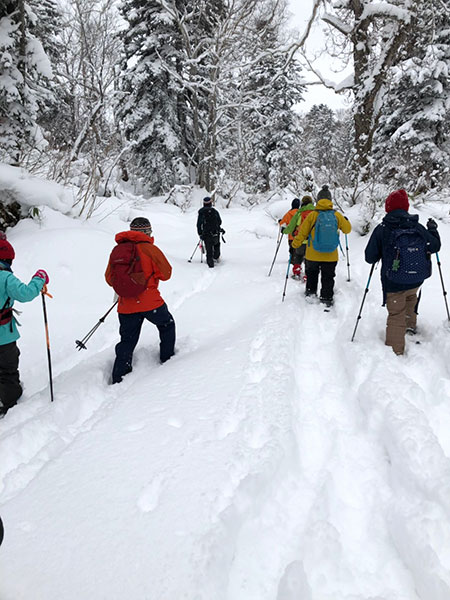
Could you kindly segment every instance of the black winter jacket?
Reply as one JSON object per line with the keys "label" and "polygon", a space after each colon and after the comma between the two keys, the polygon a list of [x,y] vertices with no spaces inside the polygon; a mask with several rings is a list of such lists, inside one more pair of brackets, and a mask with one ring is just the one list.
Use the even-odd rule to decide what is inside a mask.
{"label": "black winter jacket", "polygon": [[417,284],[412,285],[408,284],[400,284],[389,281],[386,277],[386,273],[388,266],[385,260],[392,230],[399,228],[404,229],[413,228],[421,232],[425,239],[427,244],[427,251],[434,254],[440,250],[441,245],[439,233],[435,230],[430,231],[420,224],[418,215],[411,215],[406,211],[402,209],[397,209],[387,214],[383,219],[382,223],[377,226],[372,233],[365,250],[365,261],[371,264],[375,263],[379,260],[382,259],[381,274],[381,279],[383,290],[383,304],[386,302],[386,293],[398,292],[417,287]]}

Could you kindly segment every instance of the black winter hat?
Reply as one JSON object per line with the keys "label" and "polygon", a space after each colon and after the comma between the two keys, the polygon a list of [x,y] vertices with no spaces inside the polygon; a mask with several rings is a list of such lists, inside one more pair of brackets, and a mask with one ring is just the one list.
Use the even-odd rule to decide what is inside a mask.
{"label": "black winter hat", "polygon": [[132,220],[132,221],[130,225],[130,230],[136,231],[140,231],[146,233],[151,232],[152,230],[150,221],[147,218],[143,217],[137,217]]}
{"label": "black winter hat", "polygon": [[292,201],[291,208],[294,209],[299,209],[300,205],[300,200],[297,198],[296,198]]}
{"label": "black winter hat", "polygon": [[212,204],[212,198],[210,197],[206,197],[204,198],[203,199],[203,203],[204,205],[208,205],[208,206]]}
{"label": "black winter hat", "polygon": [[327,199],[331,201],[332,200],[331,193],[327,185],[323,185],[321,190],[318,193],[317,198],[318,200],[323,199]]}

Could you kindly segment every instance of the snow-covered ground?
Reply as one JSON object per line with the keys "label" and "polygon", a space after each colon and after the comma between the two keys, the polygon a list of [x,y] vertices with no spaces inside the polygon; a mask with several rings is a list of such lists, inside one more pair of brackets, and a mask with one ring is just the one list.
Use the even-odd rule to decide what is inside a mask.
{"label": "snow-covered ground", "polygon": [[[374,274],[354,343],[350,341],[369,271],[362,257],[367,238],[350,234],[351,282],[342,256],[338,268],[335,306],[330,313],[304,301],[302,284],[289,278],[285,302],[281,302],[288,255],[284,242],[271,277],[267,276],[276,246],[276,218],[289,208],[289,203],[276,203],[264,208],[221,210],[227,243],[222,245],[223,261],[212,271],[202,264],[198,253],[187,263],[196,242],[196,208],[184,214],[173,205],[137,203],[111,213],[107,205],[87,223],[44,208],[41,223],[27,219],[7,233],[16,250],[15,273],[26,281],[38,267],[48,269],[53,300],[47,299],[54,377],[55,402],[50,403],[41,299],[22,306],[21,374],[26,389],[20,402],[0,423],[0,512],[6,529],[0,553],[0,599],[14,600],[449,600],[450,588],[450,336],[438,270],[424,285],[420,313],[420,346],[409,339],[406,356],[397,357],[383,343],[386,312],[382,305],[378,271]],[[128,228],[127,221],[140,214],[150,218],[156,241],[173,265],[173,278],[159,287],[177,323],[177,355],[160,367],[156,329],[145,323],[132,372],[121,385],[108,385],[119,330],[116,313],[110,314],[81,353],[74,346],[111,306],[114,297],[102,278],[115,233]],[[435,203],[421,209],[421,222],[431,215],[439,219],[444,280],[450,285],[448,206]]]}

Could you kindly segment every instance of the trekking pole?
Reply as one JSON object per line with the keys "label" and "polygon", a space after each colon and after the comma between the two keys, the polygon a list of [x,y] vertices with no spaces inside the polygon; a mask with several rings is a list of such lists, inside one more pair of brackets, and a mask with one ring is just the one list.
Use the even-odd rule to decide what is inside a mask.
{"label": "trekking pole", "polygon": [[348,273],[348,277],[347,282],[349,282],[351,281],[350,274],[350,270],[349,253],[348,240],[348,236],[346,233],[345,235],[346,249],[347,267]]}
{"label": "trekking pole", "polygon": [[268,275],[270,277],[272,271],[281,243],[283,237],[282,233],[281,236],[279,233],[279,238],[277,242],[277,245],[275,255],[270,268]]}
{"label": "trekking pole", "polygon": [[442,272],[441,267],[441,265],[438,252],[436,252],[436,257],[439,270],[440,278],[443,291],[443,293],[448,319],[450,322],[450,316],[448,304],[447,299],[447,292],[445,289]]}
{"label": "trekking pole", "polygon": [[76,340],[75,343],[78,350],[87,349],[86,343],[92,336],[98,328],[105,320],[109,314],[118,303],[118,298],[111,307],[105,314],[104,316],[100,318],[97,324],[86,334],[82,340]]}
{"label": "trekking pole", "polygon": [[289,271],[291,263],[292,257],[290,254],[289,258],[286,275],[285,283],[283,292],[282,301],[283,302],[285,297],[288,279],[289,277]]}
{"label": "trekking pole", "polygon": [[194,250],[191,256],[188,260],[189,263],[191,263],[195,253],[200,246],[201,244],[200,240],[199,240],[196,245]]}
{"label": "trekking pole", "polygon": [[50,348],[50,344],[48,326],[47,312],[46,308],[45,295],[52,297],[47,291],[45,284],[41,291],[41,294],[43,310],[44,322],[46,339],[47,351],[48,364],[49,376],[49,380],[51,403],[54,399],[53,388],[52,367]]}
{"label": "trekking pole", "polygon": [[365,291],[363,297],[359,312],[351,340],[353,342],[356,333],[357,327],[361,318],[361,315],[366,296],[369,290],[369,287],[371,279],[376,263],[373,263],[370,272]]}

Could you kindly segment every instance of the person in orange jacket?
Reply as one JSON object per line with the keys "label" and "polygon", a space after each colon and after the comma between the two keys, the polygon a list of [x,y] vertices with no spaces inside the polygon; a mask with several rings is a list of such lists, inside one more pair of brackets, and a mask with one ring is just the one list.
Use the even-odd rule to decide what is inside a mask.
{"label": "person in orange jacket", "polygon": [[305,259],[306,274],[307,278],[305,296],[316,297],[317,293],[319,274],[321,274],[321,286],[320,301],[328,307],[333,305],[335,272],[338,260],[337,243],[334,250],[326,252],[315,250],[316,224],[320,213],[334,213],[335,227],[335,233],[337,241],[339,231],[347,234],[351,232],[351,225],[347,218],[333,208],[330,190],[324,185],[318,194],[315,210],[311,211],[301,225],[299,230],[292,243],[294,249],[299,248],[303,242],[307,240]]}
{"label": "person in orange jacket", "polygon": [[[278,222],[281,228],[281,233],[283,233],[285,228],[288,226],[292,219],[297,213],[300,207],[300,200],[296,197],[291,204],[291,208]],[[291,257],[291,263],[294,257],[294,252],[292,246],[292,242],[295,236],[295,232],[293,232],[288,234],[288,241],[289,253]],[[293,264],[293,274],[297,276],[296,268],[298,265]]]}
{"label": "person in orange jacket", "polygon": [[[118,306],[121,339],[115,349],[116,357],[112,374],[112,383],[120,383],[125,375],[132,371],[132,359],[134,350],[138,342],[143,321],[148,320],[158,327],[160,339],[160,360],[162,364],[174,355],[175,337],[175,322],[158,290],[159,280],[166,281],[171,278],[172,268],[164,255],[159,248],[154,245],[151,225],[148,219],[144,217],[137,217],[130,223],[130,231],[118,233],[115,238],[117,243],[133,241],[137,246],[137,251],[143,271],[147,279],[147,287],[142,293],[135,297],[119,297]],[[105,278],[108,285],[112,286],[112,269],[109,261],[105,274]]]}

